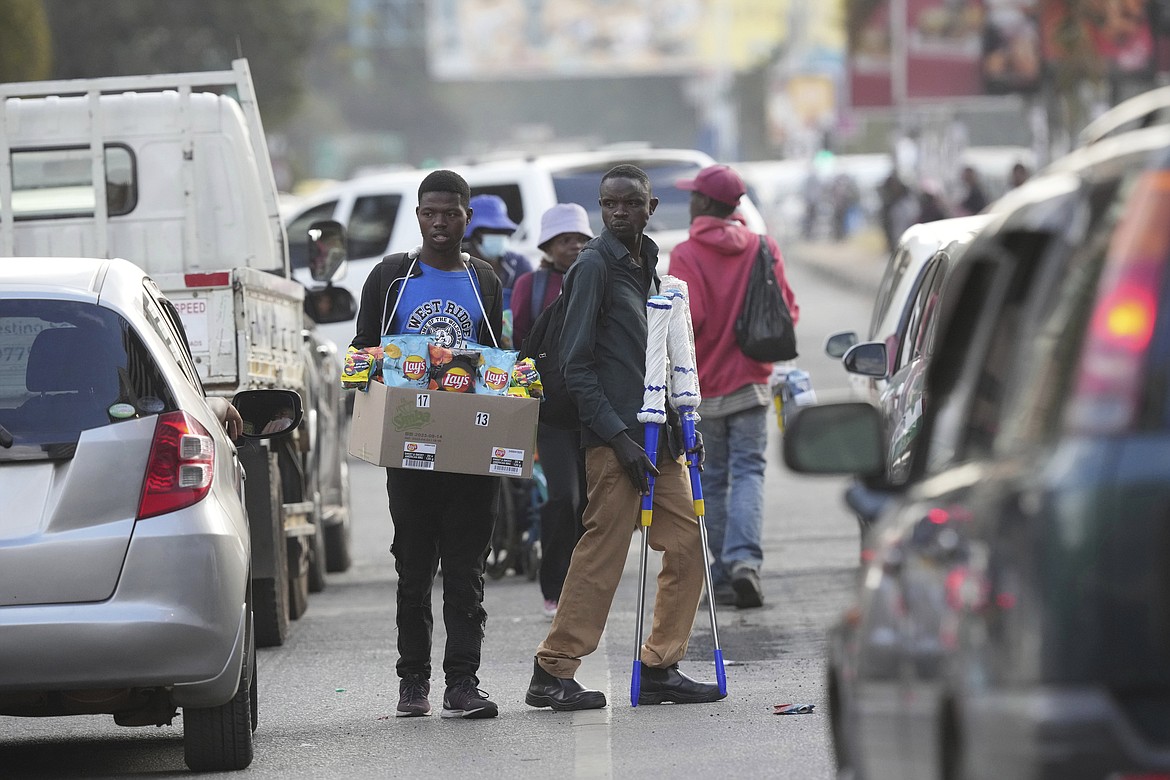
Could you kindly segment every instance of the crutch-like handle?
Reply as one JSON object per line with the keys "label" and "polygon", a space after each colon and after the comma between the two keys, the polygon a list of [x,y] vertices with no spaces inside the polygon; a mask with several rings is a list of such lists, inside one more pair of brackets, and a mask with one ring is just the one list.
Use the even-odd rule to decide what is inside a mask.
{"label": "crutch-like handle", "polygon": [[[651,463],[656,466],[656,457],[658,449],[660,425],[647,422],[644,426],[644,448]],[[642,496],[641,509],[641,526],[650,526],[652,521],[654,486],[655,488],[655,477],[653,472],[647,471],[648,493]]]}
{"label": "crutch-like handle", "polygon": [[705,505],[699,468],[699,464],[694,462],[691,451],[696,445],[695,411],[689,407],[682,407],[680,417],[687,463],[695,512],[697,516],[705,516]]}

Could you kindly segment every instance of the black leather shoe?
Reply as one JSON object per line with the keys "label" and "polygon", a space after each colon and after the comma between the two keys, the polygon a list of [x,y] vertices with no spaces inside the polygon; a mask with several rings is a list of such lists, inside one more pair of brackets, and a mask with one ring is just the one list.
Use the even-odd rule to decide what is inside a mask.
{"label": "black leather shoe", "polygon": [[699,682],[689,677],[678,670],[677,664],[666,668],[654,668],[641,663],[641,681],[639,699],[639,705],[660,704],[668,702],[679,703],[690,703],[713,702],[724,698],[726,694],[721,694],[717,684]]}
{"label": "black leather shoe", "polygon": [[526,704],[535,707],[549,707],[557,711],[571,711],[604,708],[607,704],[605,694],[601,691],[586,689],[572,678],[558,678],[550,674],[541,667],[534,658],[534,672],[525,699]]}

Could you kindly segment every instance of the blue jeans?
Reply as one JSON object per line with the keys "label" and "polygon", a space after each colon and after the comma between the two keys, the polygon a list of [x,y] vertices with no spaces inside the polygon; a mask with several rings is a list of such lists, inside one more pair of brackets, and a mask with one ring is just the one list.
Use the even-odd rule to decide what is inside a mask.
{"label": "blue jeans", "polygon": [[705,520],[712,557],[712,585],[716,588],[729,584],[731,569],[736,565],[745,564],[758,571],[763,561],[761,542],[763,514],[767,435],[767,407],[760,406],[718,418],[702,418],[697,426],[702,435],[705,454],[705,464],[701,477],[705,503]]}

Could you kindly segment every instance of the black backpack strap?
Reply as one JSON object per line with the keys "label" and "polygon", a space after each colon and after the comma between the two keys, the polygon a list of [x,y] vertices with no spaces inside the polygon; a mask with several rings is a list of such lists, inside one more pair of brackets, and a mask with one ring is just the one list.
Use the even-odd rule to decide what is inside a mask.
{"label": "black backpack strap", "polygon": [[550,275],[551,271],[545,268],[539,268],[534,271],[533,282],[531,289],[530,306],[530,317],[534,319],[538,316],[542,309],[547,290]]}

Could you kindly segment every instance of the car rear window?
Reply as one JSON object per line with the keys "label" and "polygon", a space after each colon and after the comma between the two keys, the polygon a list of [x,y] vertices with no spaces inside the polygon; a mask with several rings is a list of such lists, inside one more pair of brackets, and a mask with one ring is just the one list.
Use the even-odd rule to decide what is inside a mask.
{"label": "car rear window", "polygon": [[[56,218],[94,215],[97,200],[89,146],[45,149],[12,150],[10,159],[11,167],[12,208],[16,219]],[[137,204],[138,194],[135,159],[129,148],[118,144],[109,144],[104,147],[105,194],[108,216],[118,216],[130,213]]]}
{"label": "car rear window", "polygon": [[0,449],[0,461],[69,457],[82,431],[177,408],[172,393],[147,348],[130,325],[114,311],[90,303],[39,299],[0,299],[0,424],[13,436],[14,446]]}
{"label": "car rear window", "polygon": [[[656,161],[634,160],[630,161],[646,172],[651,182],[652,194],[659,199],[659,204],[646,229],[650,232],[672,230],[688,230],[690,223],[690,193],[675,187],[677,180],[693,178],[702,169],[698,163],[678,161]],[[591,226],[596,234],[603,229],[598,201],[600,178],[618,162],[601,165],[553,173],[553,181],[558,203],[574,202],[584,206],[589,213]]]}

